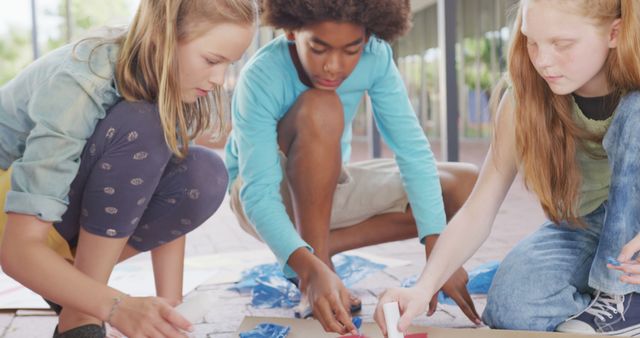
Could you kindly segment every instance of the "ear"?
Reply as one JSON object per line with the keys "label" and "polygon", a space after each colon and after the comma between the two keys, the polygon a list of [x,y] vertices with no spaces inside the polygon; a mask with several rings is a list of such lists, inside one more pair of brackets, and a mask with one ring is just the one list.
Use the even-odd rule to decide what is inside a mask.
{"label": "ear", "polygon": [[294,41],[295,39],[295,35],[294,31],[285,31],[285,34],[288,41]]}
{"label": "ear", "polygon": [[622,20],[619,18],[613,21],[610,27],[609,32],[609,44],[608,42],[609,48],[616,48],[618,44],[618,39],[620,35],[620,31],[622,22]]}

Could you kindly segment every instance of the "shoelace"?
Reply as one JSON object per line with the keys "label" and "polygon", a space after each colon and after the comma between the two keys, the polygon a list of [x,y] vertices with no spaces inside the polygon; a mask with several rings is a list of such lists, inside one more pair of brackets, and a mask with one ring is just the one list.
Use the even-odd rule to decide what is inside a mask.
{"label": "shoelace", "polygon": [[612,295],[598,290],[590,305],[585,310],[570,318],[568,320],[574,319],[585,312],[594,316],[603,321],[605,320],[605,316],[610,319],[613,318],[614,314],[620,313],[622,320],[625,321],[624,312],[624,295]]}

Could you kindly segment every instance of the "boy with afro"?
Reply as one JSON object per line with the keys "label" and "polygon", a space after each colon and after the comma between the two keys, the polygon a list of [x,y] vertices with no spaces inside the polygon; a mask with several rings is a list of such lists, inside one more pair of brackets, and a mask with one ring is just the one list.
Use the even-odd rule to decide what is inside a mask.
{"label": "boy with afro", "polygon": [[[297,277],[300,289],[308,299],[314,314],[326,331],[344,334],[355,331],[349,311],[358,309],[360,301],[351,295],[334,271],[330,258],[336,253],[369,245],[417,237],[424,245],[427,258],[448,219],[463,205],[475,182],[478,170],[472,165],[445,163],[436,164],[428,142],[412,108],[402,80],[394,62],[389,43],[409,29],[411,16],[409,0],[262,0],[262,22],[286,32],[259,50],[244,68],[236,87],[232,103],[233,130],[226,147],[226,157],[230,175],[231,206],[243,229],[269,246],[283,266],[287,277]],[[370,96],[375,120],[382,136],[395,155],[395,159],[379,159],[349,164],[352,121],[365,92]],[[473,322],[480,322],[466,288],[467,273],[461,268],[443,287]],[[430,305],[430,314],[434,313],[437,302],[435,297]]]}

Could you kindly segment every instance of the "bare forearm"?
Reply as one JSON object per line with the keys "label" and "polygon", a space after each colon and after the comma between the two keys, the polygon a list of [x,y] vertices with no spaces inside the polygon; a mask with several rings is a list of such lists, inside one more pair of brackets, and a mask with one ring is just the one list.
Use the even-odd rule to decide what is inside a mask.
{"label": "bare forearm", "polygon": [[[322,261],[329,266],[331,266],[329,244],[329,230],[327,225],[323,228],[317,227],[322,229],[308,229],[305,231],[303,231],[303,239],[312,247],[314,251],[314,255]],[[314,226],[310,226],[306,228],[314,228]]]}
{"label": "bare forearm", "polygon": [[184,268],[184,258],[186,238],[183,236],[175,240],[165,244],[151,251],[156,288],[157,296],[176,301],[182,301],[183,276]]}
{"label": "bare forearm", "polygon": [[425,247],[425,254],[427,259],[429,258],[439,238],[439,235],[430,235],[425,237],[424,243]]}
{"label": "bare forearm", "polygon": [[292,255],[289,257],[288,264],[296,273],[302,281],[307,281],[309,277],[313,272],[321,267],[321,265],[325,265],[322,261],[307,249],[302,247],[294,251]]}
{"label": "bare forearm", "polygon": [[70,307],[104,320],[107,319],[115,298],[123,294],[90,278],[76,269],[69,263],[46,245],[46,235],[51,226],[33,216],[9,213],[2,246],[2,268],[9,275],[42,296],[55,302],[65,307]]}
{"label": "bare forearm", "polygon": [[428,292],[433,293],[440,288],[451,275],[465,262],[473,255],[490,234],[490,230],[499,209],[517,173],[517,153],[514,146],[515,142],[515,135],[513,119],[513,106],[509,96],[505,95],[506,99],[503,99],[499,108],[497,133],[502,142],[491,146],[485,159],[482,169],[471,194],[460,210],[449,223],[433,248],[432,252],[428,252],[429,260],[417,284]]}

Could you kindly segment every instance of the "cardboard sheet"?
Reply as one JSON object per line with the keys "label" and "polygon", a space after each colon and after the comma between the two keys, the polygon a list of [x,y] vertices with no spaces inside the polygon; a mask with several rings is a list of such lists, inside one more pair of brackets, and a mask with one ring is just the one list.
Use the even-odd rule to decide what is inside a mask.
{"label": "cardboard sheet", "polygon": [[[553,333],[503,330],[491,330],[486,328],[474,329],[458,329],[427,327],[411,327],[408,333],[427,333],[429,338],[467,338],[471,337],[476,338],[575,338],[594,337],[582,335]],[[280,325],[286,325],[292,328],[287,338],[336,338],[340,336],[336,334],[325,333],[318,321],[288,318],[258,317],[245,317],[240,327],[233,337],[239,337],[239,333],[251,330],[261,323],[272,323]],[[384,338],[375,323],[363,323],[361,329],[361,333],[369,338]]]}

